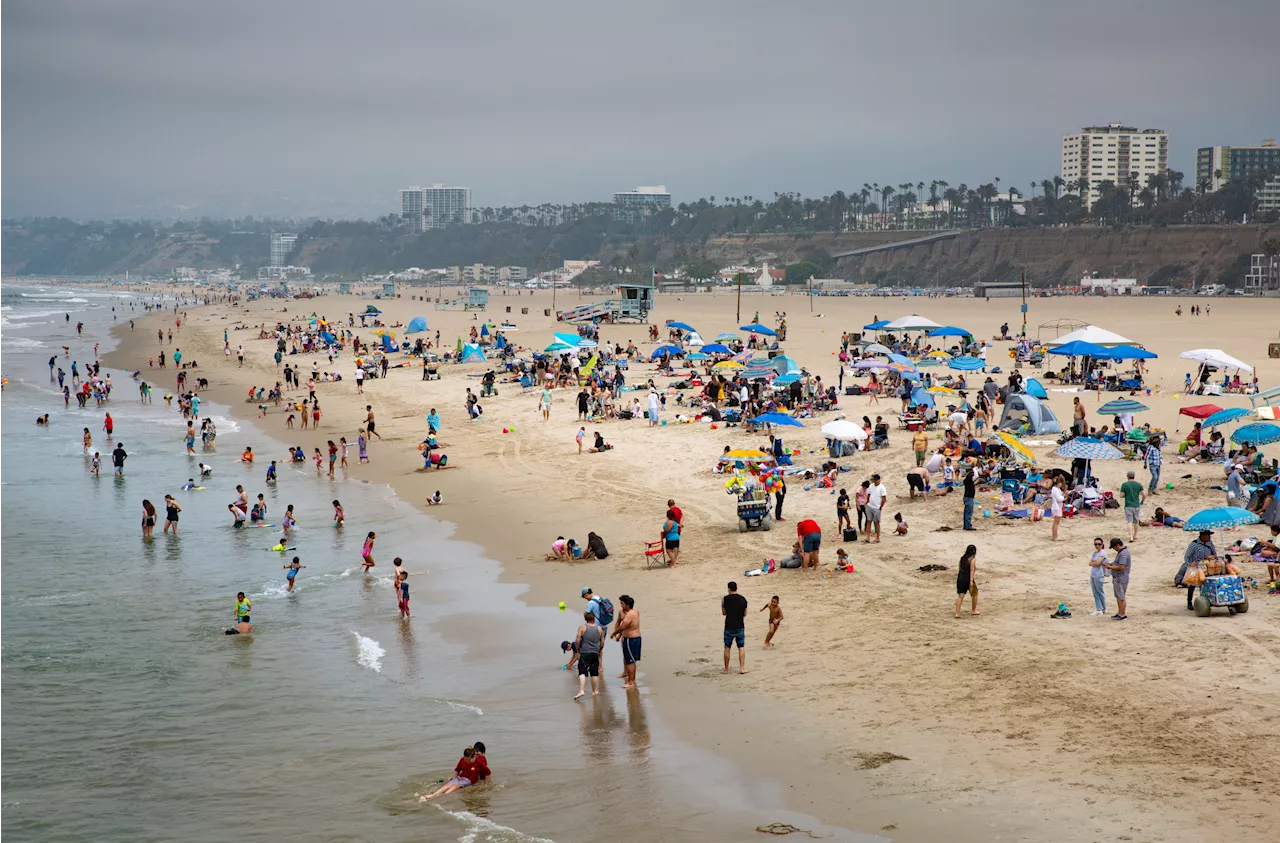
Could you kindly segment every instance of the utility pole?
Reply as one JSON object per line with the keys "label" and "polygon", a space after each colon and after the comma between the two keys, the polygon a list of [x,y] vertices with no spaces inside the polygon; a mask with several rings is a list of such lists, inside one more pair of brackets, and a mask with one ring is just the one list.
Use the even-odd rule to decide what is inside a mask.
{"label": "utility pole", "polygon": [[742,272],[740,271],[736,274],[737,284],[737,304],[736,321],[739,325],[741,322],[741,305],[742,283]]}
{"label": "utility pole", "polygon": [[813,311],[813,282],[814,278],[813,275],[810,275],[808,281],[809,291],[808,291],[810,308],[811,314]]}

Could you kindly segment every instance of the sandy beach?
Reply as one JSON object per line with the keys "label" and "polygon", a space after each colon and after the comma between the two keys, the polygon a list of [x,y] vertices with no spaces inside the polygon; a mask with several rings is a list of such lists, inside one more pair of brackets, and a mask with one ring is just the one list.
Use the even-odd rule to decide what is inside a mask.
{"label": "sandy beach", "polygon": [[[824,528],[823,569],[835,560],[835,497],[789,480],[785,521],[770,532],[739,533],[731,499],[713,466],[724,446],[758,447],[765,435],[676,421],[674,404],[658,428],[637,420],[593,424],[615,448],[603,454],[577,454],[574,390],[557,390],[549,422],[540,418],[537,393],[500,383],[500,396],[483,400],[484,421],[468,422],[462,401],[489,364],[441,365],[442,379],[422,382],[419,367],[395,369],[357,394],[350,351],[334,363],[345,380],[318,385],[322,427],[286,435],[308,451],[344,434],[351,444],[370,404],[379,422],[368,465],[351,464],[351,475],[385,483],[503,563],[505,580],[529,585],[523,600],[553,613],[566,601],[565,638],[572,637],[581,588],[636,597],[647,641],[639,682],[683,736],[781,784],[791,806],[835,825],[905,840],[1137,840],[1274,839],[1270,802],[1280,788],[1280,622],[1280,597],[1252,591],[1249,614],[1194,618],[1172,580],[1191,535],[1174,529],[1143,528],[1134,544],[1128,623],[1090,616],[1088,559],[1094,537],[1127,536],[1122,512],[1064,520],[1059,543],[1049,542],[1049,524],[978,517],[975,534],[961,532],[960,495],[908,501],[905,474],[913,462],[909,435],[896,429],[896,401],[841,396],[841,411],[853,419],[882,414],[893,429],[889,447],[844,458],[841,485],[850,489],[877,471],[890,491],[885,515],[902,511],[911,534],[847,546],[858,573],[825,575],[791,570],[747,579],[742,572],[790,551],[796,521],[812,517]],[[1280,384],[1280,360],[1266,357],[1280,304],[1259,299],[1037,298],[1029,302],[1028,333],[1055,319],[1078,319],[1124,334],[1161,356],[1148,363],[1151,409],[1137,419],[1174,433],[1179,406],[1210,401],[1224,407],[1250,406],[1242,395],[1201,398],[1182,396],[1183,350],[1214,346],[1254,366],[1263,389]],[[436,310],[405,287],[401,299],[341,296],[190,307],[172,342],[209,382],[211,396],[282,437],[287,413],[273,406],[262,419],[245,391],[282,380],[258,327],[317,313],[336,321],[375,303],[389,324],[424,316],[447,350],[475,324],[472,313]],[[738,323],[733,295],[661,295],[650,321],[683,320],[710,339],[753,318],[772,325],[775,310],[788,313],[787,353],[826,383],[836,383],[840,332],[914,312],[991,339],[1002,322],[1020,326],[1019,300],[744,297]],[[1223,502],[1219,467],[1177,464],[1168,444],[1158,504],[1182,518]],[[517,323],[516,343],[540,350],[563,325],[544,315],[552,294],[501,295],[495,291],[484,319]],[[158,326],[173,326],[173,314],[154,314],[116,328],[121,345],[106,361],[173,390],[172,370],[148,370]],[[719,599],[728,580],[737,580],[747,600],[748,675],[722,675]],[[657,537],[669,497],[685,511],[680,567],[647,571],[640,548]],[[970,540],[977,546],[982,616],[952,618],[956,562]],[[605,538],[612,555],[605,561],[571,563],[542,561],[557,534],[584,540],[589,530]],[[824,414],[785,433],[798,465],[820,465]],[[422,473],[419,451],[431,407],[443,417],[440,442],[451,469]],[[767,626],[758,610],[776,593],[787,616],[771,651],[760,648]],[[652,350],[643,325],[605,325],[600,340]],[[1095,463],[1105,489],[1116,490],[1130,468],[1145,482],[1140,462]],[[1069,425],[1072,395],[1051,391],[1049,405]],[[1098,405],[1124,393],[1079,393],[1094,424]],[[223,331],[246,352],[244,367],[223,355]],[[1046,445],[1034,447],[1042,466],[1070,467]],[[622,660],[612,644],[603,671],[613,685]],[[1255,526],[1217,535],[1219,549],[1236,537],[1266,534]],[[1008,342],[992,348],[990,362],[1009,372]],[[643,383],[653,366],[632,365],[628,383]],[[305,368],[331,369],[324,357],[297,356]],[[1073,619],[1049,619],[1060,601],[1072,606]],[[1211,304],[1210,315],[1188,315],[1192,302]],[[427,507],[424,498],[439,489],[445,506]],[[1265,568],[1246,564],[1245,574],[1264,581]],[[577,296],[557,293],[560,309],[577,304]]]}

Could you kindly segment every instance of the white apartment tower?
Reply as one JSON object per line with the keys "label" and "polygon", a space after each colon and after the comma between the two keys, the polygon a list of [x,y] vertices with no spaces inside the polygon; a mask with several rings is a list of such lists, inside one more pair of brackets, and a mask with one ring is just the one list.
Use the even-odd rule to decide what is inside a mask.
{"label": "white apartment tower", "polygon": [[442,184],[436,184],[429,187],[413,187],[399,191],[402,221],[415,232],[447,227],[453,223],[471,223],[471,189],[463,187],[448,187]]}
{"label": "white apartment tower", "polygon": [[1089,187],[1084,199],[1086,206],[1091,206],[1098,197],[1097,185],[1105,180],[1124,188],[1135,179],[1139,189],[1145,187],[1149,176],[1168,170],[1168,134],[1160,129],[1139,129],[1114,123],[1106,126],[1085,127],[1081,131],[1063,135],[1061,155],[1061,173],[1065,183],[1064,192],[1078,195],[1080,179],[1087,178]]}
{"label": "white apartment tower", "polygon": [[297,234],[272,233],[270,240],[270,258],[269,265],[275,267],[284,266],[297,241]]}

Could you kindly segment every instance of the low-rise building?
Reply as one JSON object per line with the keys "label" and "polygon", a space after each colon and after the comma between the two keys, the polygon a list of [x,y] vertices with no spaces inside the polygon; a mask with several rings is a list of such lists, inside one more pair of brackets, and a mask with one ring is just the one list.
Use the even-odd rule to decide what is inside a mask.
{"label": "low-rise building", "polygon": [[1280,291],[1280,255],[1255,254],[1251,256],[1250,272],[1245,276],[1244,285],[1246,291],[1252,293],[1266,293]]}
{"label": "low-rise building", "polygon": [[1280,172],[1280,149],[1275,138],[1262,141],[1258,146],[1224,146],[1202,147],[1197,150],[1196,167],[1196,186],[1205,186],[1207,190],[1216,191],[1230,181],[1242,181],[1252,172],[1263,170]]}

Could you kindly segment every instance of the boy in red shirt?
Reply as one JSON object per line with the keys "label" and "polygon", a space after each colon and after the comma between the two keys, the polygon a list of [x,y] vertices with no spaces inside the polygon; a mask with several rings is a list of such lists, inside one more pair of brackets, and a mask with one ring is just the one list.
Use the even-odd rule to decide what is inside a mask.
{"label": "boy in red shirt", "polygon": [[455,776],[433,793],[419,796],[419,802],[425,802],[438,796],[464,788],[491,775],[483,755],[477,755],[475,748],[467,747],[455,768]]}

